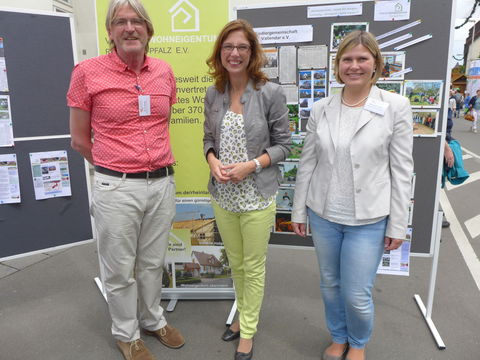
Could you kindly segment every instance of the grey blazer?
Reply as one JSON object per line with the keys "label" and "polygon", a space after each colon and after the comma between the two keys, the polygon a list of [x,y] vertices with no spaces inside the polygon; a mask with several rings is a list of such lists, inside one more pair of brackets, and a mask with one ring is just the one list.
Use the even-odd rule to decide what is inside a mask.
{"label": "grey blazer", "polygon": [[[388,107],[383,116],[364,109],[357,123],[350,147],[351,158],[353,173],[355,213],[357,219],[371,219],[388,215],[386,236],[399,239],[405,239],[410,196],[411,178],[413,167],[412,149],[413,145],[412,114],[408,98],[373,87],[368,97],[387,103]],[[323,214],[327,195],[335,161],[335,151],[341,104],[341,95],[337,94],[315,103],[307,127],[307,132],[297,174],[292,218],[293,222],[306,223],[308,207],[321,216]]]}
{"label": "grey blazer", "polygon": [[[289,128],[288,110],[286,104],[286,98],[281,87],[277,84],[270,82],[260,85],[258,90],[254,89],[252,82],[250,81],[241,99],[246,137],[248,159],[250,160],[259,156],[266,152],[270,157],[271,165],[257,174],[253,174],[254,180],[262,196],[266,198],[276,193],[281,178],[277,163],[285,160],[290,151],[291,139]],[[221,93],[213,86],[209,87],[205,96],[204,107],[205,120],[204,125],[204,156],[211,149],[215,150],[215,154],[219,154],[221,122],[230,106],[228,83],[225,92]],[[209,193],[214,194],[215,190],[213,175],[208,184]]]}

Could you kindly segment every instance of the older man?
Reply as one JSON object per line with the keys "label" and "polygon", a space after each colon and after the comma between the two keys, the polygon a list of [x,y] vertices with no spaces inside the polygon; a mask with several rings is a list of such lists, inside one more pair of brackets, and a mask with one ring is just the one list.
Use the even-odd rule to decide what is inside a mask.
{"label": "older man", "polygon": [[174,159],[171,150],[169,132],[170,108],[176,101],[176,86],[171,67],[163,61],[146,56],[149,41],[153,34],[153,25],[140,0],[111,0],[105,22],[112,48],[109,54],[86,60],[74,68],[67,97],[70,114],[70,125],[73,148],[95,166],[95,180],[91,210],[95,220],[101,266],[104,274],[104,287],[112,320],[112,332],[122,353],[127,360],[146,360],[155,359],[140,338],[140,327],[148,335],[154,336],[167,347],[176,348],[183,346],[184,340],[180,332],[167,324],[160,302],[162,282],[162,274],[170,227],[175,213],[175,186],[172,166]]}

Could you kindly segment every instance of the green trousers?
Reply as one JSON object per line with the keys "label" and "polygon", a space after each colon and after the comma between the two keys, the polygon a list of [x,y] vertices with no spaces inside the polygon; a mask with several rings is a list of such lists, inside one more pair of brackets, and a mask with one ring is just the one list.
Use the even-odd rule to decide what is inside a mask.
{"label": "green trousers", "polygon": [[218,228],[225,247],[231,269],[235,288],[241,335],[242,338],[249,339],[256,334],[260,310],[264,294],[266,254],[271,230],[274,223],[276,205],[274,201],[267,209],[244,212],[232,212],[222,209],[212,198],[212,203]]}

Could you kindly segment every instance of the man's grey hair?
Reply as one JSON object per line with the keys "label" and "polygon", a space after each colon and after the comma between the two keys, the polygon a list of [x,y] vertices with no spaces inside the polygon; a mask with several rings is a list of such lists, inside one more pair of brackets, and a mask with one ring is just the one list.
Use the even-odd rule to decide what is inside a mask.
{"label": "man's grey hair", "polygon": [[[136,12],[139,17],[144,20],[146,25],[148,37],[147,43],[145,47],[145,53],[147,53],[149,48],[149,42],[154,33],[154,29],[153,24],[145,8],[140,0],[111,0],[107,12],[106,21],[105,23],[107,31],[110,31],[111,29],[117,13],[119,9],[125,6],[129,6]],[[112,49],[116,48],[114,42],[110,39],[110,48]]]}

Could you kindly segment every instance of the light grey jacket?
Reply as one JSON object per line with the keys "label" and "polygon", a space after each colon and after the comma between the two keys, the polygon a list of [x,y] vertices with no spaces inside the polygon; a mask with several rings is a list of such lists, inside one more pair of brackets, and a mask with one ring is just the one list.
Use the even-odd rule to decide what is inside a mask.
{"label": "light grey jacket", "polygon": [[[388,107],[383,116],[364,109],[357,123],[350,147],[353,174],[355,213],[357,219],[371,219],[389,215],[386,232],[386,236],[399,239],[405,239],[410,196],[411,178],[413,167],[412,149],[413,145],[412,114],[408,98],[373,87],[368,97],[387,103]],[[335,151],[341,105],[341,95],[337,94],[314,103],[307,127],[307,132],[297,175],[292,218],[293,222],[306,223],[308,207],[321,216],[324,210],[335,161]]]}
{"label": "light grey jacket", "polygon": [[[276,193],[281,178],[277,163],[285,160],[290,151],[291,139],[289,128],[288,110],[286,104],[286,98],[282,88],[277,84],[270,82],[260,85],[258,90],[254,89],[252,81],[250,81],[241,99],[246,137],[248,159],[251,160],[267,152],[270,157],[271,165],[257,174],[253,174],[254,180],[262,196],[266,198]],[[204,125],[204,151],[205,157],[209,150],[213,149],[218,157],[220,141],[220,131],[222,120],[230,106],[228,83],[225,92],[221,93],[213,86],[209,87],[205,96],[204,107],[205,120]],[[213,176],[211,176],[208,185],[209,192],[214,194],[215,189]]]}

